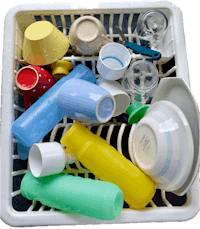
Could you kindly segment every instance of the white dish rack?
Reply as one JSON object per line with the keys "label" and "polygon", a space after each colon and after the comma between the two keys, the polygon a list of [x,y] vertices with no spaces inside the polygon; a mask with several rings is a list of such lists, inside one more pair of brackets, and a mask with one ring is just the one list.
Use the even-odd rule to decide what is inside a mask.
{"label": "white dish rack", "polygon": [[[110,221],[105,221],[80,215],[59,213],[56,209],[51,209],[35,201],[30,201],[22,197],[20,189],[20,185],[23,175],[29,170],[27,161],[21,160],[17,154],[18,140],[11,135],[11,129],[13,121],[24,111],[22,95],[16,89],[14,82],[14,77],[19,68],[26,64],[22,58],[23,34],[28,25],[37,20],[49,20],[57,27],[62,30],[64,34],[68,35],[70,25],[77,17],[85,15],[91,15],[100,19],[105,26],[107,31],[107,35],[111,40],[116,41],[120,40],[116,28],[117,25],[121,28],[129,41],[137,42],[137,38],[134,32],[137,22],[144,12],[151,9],[159,9],[167,15],[169,22],[169,26],[163,41],[159,48],[162,53],[163,58],[157,62],[153,62],[158,68],[160,78],[174,76],[183,78],[189,85],[189,76],[185,45],[181,11],[175,6],[168,2],[130,2],[128,3],[100,3],[98,8],[84,9],[71,9],[70,4],[34,4],[20,5],[10,10],[7,15],[5,21],[3,72],[2,103],[1,144],[1,217],[3,221],[12,226],[60,225],[73,224],[127,223],[134,222],[181,221],[190,219],[196,215],[199,210],[199,185],[198,176],[187,194],[182,197],[157,189],[156,194],[149,204],[145,209],[138,211],[132,209],[125,203],[122,213],[116,218]],[[129,152],[131,149],[131,136],[133,128],[125,122],[122,117],[112,119],[109,123],[96,126],[88,125],[92,132],[96,133],[105,139],[121,153],[130,160]],[[63,59],[71,61],[75,66],[81,63],[87,65],[94,73],[98,77],[96,66],[98,56],[74,56],[70,50]],[[53,129],[42,141],[59,141],[62,136],[72,124],[74,122],[66,117],[59,123]],[[65,172],[76,176],[89,177],[95,179],[99,179],[86,169],[78,162],[66,167]],[[144,59],[146,58],[136,53],[135,60]]]}

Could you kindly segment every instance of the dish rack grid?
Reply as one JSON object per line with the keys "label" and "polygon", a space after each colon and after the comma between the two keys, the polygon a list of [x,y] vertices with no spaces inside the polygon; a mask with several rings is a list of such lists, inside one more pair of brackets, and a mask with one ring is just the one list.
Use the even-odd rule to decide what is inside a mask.
{"label": "dish rack grid", "polygon": [[[11,10],[7,17],[13,19],[13,54],[12,58],[13,62],[9,77],[10,88],[9,89],[12,94],[10,104],[11,121],[9,125],[24,112],[22,94],[15,88],[14,79],[17,71],[23,66],[28,64],[22,58],[23,34],[26,27],[35,21],[43,20],[47,20],[51,22],[67,36],[72,22],[80,16],[89,15],[96,17],[101,20],[105,27],[107,32],[107,37],[116,42],[121,38],[116,29],[117,24],[121,28],[128,40],[141,44],[135,32],[137,22],[145,11],[149,9],[159,9],[167,15],[169,21],[169,25],[164,39],[158,50],[163,53],[164,58],[159,61],[153,61],[153,63],[158,69],[160,78],[174,76],[180,77],[180,61],[177,57],[176,41],[174,23],[174,14],[177,13],[180,18],[180,10],[167,2],[159,3],[147,3],[138,4],[132,3],[132,8],[123,4],[122,8],[108,5],[101,8],[103,9],[70,9],[69,5],[62,5],[58,4],[54,5],[23,5]],[[199,209],[198,203],[195,199],[198,195],[198,178],[188,193],[182,197],[157,189],[156,194],[144,210],[138,211],[131,209],[125,202],[123,210],[119,217],[111,221],[104,221],[82,216],[71,214],[61,214],[57,209],[53,209],[42,205],[37,201],[31,201],[26,199],[21,195],[20,186],[21,181],[25,173],[29,171],[27,160],[21,160],[17,154],[18,140],[9,133],[10,142],[9,149],[10,155],[8,156],[10,164],[6,176],[9,177],[10,182],[5,182],[6,186],[2,191],[5,195],[6,210],[2,216],[3,220],[12,225],[24,225],[28,226],[35,225],[85,224],[86,223],[109,223],[132,222],[157,221],[171,221],[186,220],[196,215]],[[104,138],[108,143],[112,145],[121,153],[130,160],[131,150],[131,136],[134,130],[135,125],[129,125],[124,122],[124,118],[121,114],[121,116],[111,119],[110,123],[95,125],[90,124],[86,127],[98,135]],[[98,56],[89,56],[73,55],[71,48],[62,59],[71,61],[75,67],[79,64],[84,64],[90,68],[98,79],[99,76],[96,67]],[[74,121],[66,117],[62,121],[54,127],[52,131],[39,142],[54,141],[59,141],[64,134]],[[63,173],[71,174],[77,176],[88,177],[94,179],[99,179],[77,161],[71,165],[67,165]],[[139,54],[135,54],[134,61],[148,58]],[[188,76],[186,76],[188,70],[186,64],[185,71],[184,79],[189,82]],[[5,120],[5,108],[3,107],[4,111],[2,120]]]}

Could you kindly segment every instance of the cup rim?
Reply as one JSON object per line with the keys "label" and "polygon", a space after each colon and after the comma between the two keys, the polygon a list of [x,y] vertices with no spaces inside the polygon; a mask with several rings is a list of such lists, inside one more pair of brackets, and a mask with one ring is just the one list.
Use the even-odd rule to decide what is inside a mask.
{"label": "cup rim", "polygon": [[[131,59],[131,55],[128,50],[124,45],[117,43],[109,43],[105,45],[100,49],[99,56],[99,58],[102,64],[111,70],[122,70],[127,68],[130,63]],[[110,45],[120,46],[124,48],[124,51],[125,49],[127,53],[128,51],[129,56],[129,60],[127,64],[123,67],[119,68],[112,68],[105,64],[103,61],[101,56],[102,50],[106,48],[106,46],[107,46]]]}
{"label": "cup rim", "polygon": [[[114,98],[111,94],[107,94],[103,96],[102,97],[99,101],[98,101],[95,112],[96,114],[96,116],[99,122],[101,123],[105,123],[109,121],[113,116],[115,112],[116,108],[116,103]],[[98,112],[99,105],[104,98],[111,98],[113,102],[113,110],[109,117],[107,119],[103,120],[99,117]]]}
{"label": "cup rim", "polygon": [[[39,80],[39,76],[38,73],[34,67],[29,65],[30,66],[25,66],[20,69],[17,73],[15,77],[15,80],[17,87],[21,89],[21,90],[28,91],[34,88],[37,84]],[[31,88],[24,88],[19,85],[17,81],[17,78],[20,72],[26,69],[30,69],[33,70],[36,74],[37,77],[36,82]]]}
{"label": "cup rim", "polygon": [[[28,162],[29,160],[29,165],[31,172],[35,178],[36,176],[37,178],[41,176],[43,172],[43,158],[41,150],[39,146],[37,145],[39,144],[33,144],[30,149],[29,153]],[[37,161],[40,163],[33,162],[36,157],[36,153],[40,158],[40,161]]]}

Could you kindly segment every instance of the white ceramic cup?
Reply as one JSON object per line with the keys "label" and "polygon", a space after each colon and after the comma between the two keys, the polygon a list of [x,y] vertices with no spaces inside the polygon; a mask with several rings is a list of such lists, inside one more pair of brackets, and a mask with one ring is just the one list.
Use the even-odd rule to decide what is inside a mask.
{"label": "white ceramic cup", "polygon": [[45,143],[41,143],[33,144],[30,149],[29,153],[29,157],[28,157],[30,169],[34,177],[40,177],[61,173],[65,167],[65,164],[69,162],[73,163],[73,156],[70,152],[66,153],[65,151],[59,143],[55,142],[43,142]]}
{"label": "white ceramic cup", "polygon": [[104,78],[108,80],[117,80],[121,78],[125,73],[130,63],[131,59],[131,55],[127,48],[123,45],[116,43],[110,43],[103,46],[100,51],[99,54],[97,65],[97,69],[100,75]]}
{"label": "white ceramic cup", "polygon": [[188,122],[184,114],[178,106],[168,101],[160,101],[150,106],[146,114],[137,125],[133,133],[133,154],[137,165],[148,175],[155,181],[157,187],[166,191],[175,191],[183,185],[189,176],[192,165],[194,153],[194,147],[192,133]]}
{"label": "white ceramic cup", "polygon": [[122,87],[117,81],[109,81],[101,77],[98,79],[97,80],[97,85],[109,92],[114,98],[116,103],[116,106],[115,111],[113,117],[119,116],[120,114],[124,113],[127,108],[130,104],[130,98],[129,96]]}
{"label": "white ceramic cup", "polygon": [[72,49],[75,53],[83,55],[91,55],[98,54],[102,46],[113,41],[106,37],[106,31],[104,26],[101,21],[96,18],[92,16],[83,16],[81,17],[80,17],[74,21],[70,28],[69,35],[69,40],[72,47]]}

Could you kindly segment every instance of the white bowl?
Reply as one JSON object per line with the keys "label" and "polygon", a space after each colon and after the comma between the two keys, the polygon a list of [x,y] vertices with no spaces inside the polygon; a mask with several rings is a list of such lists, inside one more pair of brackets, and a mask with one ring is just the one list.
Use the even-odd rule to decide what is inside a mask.
{"label": "white bowl", "polygon": [[177,190],[173,192],[175,194],[181,196],[187,193],[190,188],[195,180],[196,177],[198,173],[199,167],[200,158],[199,155],[200,155],[199,148],[199,110],[198,105],[189,87],[183,79],[176,77],[171,77],[169,78],[168,77],[161,79],[161,80],[155,93],[153,98],[152,103],[153,104],[161,100],[166,100],[171,102],[175,104],[182,110],[186,117],[188,121],[191,128],[192,133],[194,142],[194,155],[192,168],[188,177],[188,178],[184,184]]}
{"label": "white bowl", "polygon": [[185,116],[178,106],[168,101],[159,101],[154,104],[148,109],[147,113],[141,121],[137,125],[133,134],[133,152],[135,160],[138,166],[155,181],[157,187],[166,191],[174,191],[180,188],[186,181],[190,173],[194,155],[194,146],[192,134],[189,124]]}

